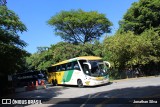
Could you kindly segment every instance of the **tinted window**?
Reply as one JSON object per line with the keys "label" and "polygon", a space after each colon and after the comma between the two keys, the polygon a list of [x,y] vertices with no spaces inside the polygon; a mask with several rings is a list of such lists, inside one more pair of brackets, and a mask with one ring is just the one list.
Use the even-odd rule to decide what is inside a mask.
{"label": "tinted window", "polygon": [[56,67],[54,66],[55,67],[50,67],[48,68],[48,72],[55,72],[56,71]]}
{"label": "tinted window", "polygon": [[87,62],[86,60],[79,60],[79,62],[81,66],[83,71],[86,75],[90,75],[90,71],[88,65],[82,63]]}
{"label": "tinted window", "polygon": [[80,69],[79,65],[77,61],[73,61],[75,62],[72,62],[73,66],[73,69],[76,70],[80,70]]}
{"label": "tinted window", "polygon": [[71,61],[70,63],[67,63],[66,69],[68,70],[72,70],[73,68]]}
{"label": "tinted window", "polygon": [[59,65],[57,66],[56,67],[56,71],[61,71],[61,66]]}
{"label": "tinted window", "polygon": [[79,60],[79,62],[83,70],[84,70],[84,65],[86,65],[82,63],[87,62],[86,60]]}
{"label": "tinted window", "polygon": [[64,65],[61,65],[61,70],[64,71],[66,70],[66,64],[62,64]]}

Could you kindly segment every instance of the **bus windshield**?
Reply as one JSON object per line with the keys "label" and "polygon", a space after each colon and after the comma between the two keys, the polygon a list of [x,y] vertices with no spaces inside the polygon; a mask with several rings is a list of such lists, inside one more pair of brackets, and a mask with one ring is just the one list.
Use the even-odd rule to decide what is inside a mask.
{"label": "bus windshield", "polygon": [[106,76],[107,74],[107,67],[103,62],[102,60],[91,60],[87,61],[91,64],[90,76],[98,77],[101,76]]}

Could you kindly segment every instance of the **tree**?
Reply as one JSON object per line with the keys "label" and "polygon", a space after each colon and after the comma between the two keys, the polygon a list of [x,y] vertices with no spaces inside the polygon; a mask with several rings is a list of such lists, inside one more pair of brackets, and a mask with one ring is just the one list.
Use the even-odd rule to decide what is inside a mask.
{"label": "tree", "polygon": [[29,54],[23,49],[27,44],[22,40],[21,40],[18,34],[21,32],[21,33],[27,30],[26,26],[21,22],[19,18],[14,12],[10,10],[5,6],[0,6],[0,76],[1,80],[0,82],[1,86],[0,91],[0,96],[4,94],[6,94],[7,88],[9,85],[8,86],[7,76],[16,72],[18,72],[22,70],[24,70],[25,62],[25,57]]}
{"label": "tree", "polygon": [[39,52],[35,53],[30,56],[26,58],[26,63],[30,71],[31,70],[44,70],[48,69],[46,68],[50,66],[54,63],[53,54],[52,56],[52,51],[53,50],[49,49],[47,50],[46,50],[40,53]]}
{"label": "tree", "polygon": [[[147,74],[151,74],[152,72],[157,70],[158,71],[160,59],[160,38],[159,34],[152,29],[148,30],[147,30],[139,35],[136,35],[132,32],[128,32],[121,34],[122,33],[118,33],[113,36],[105,38],[104,43],[105,58],[107,55],[108,60],[113,63],[113,65],[121,71],[125,69],[125,68],[132,67],[143,66],[145,72],[147,71],[150,70],[150,73],[146,73]],[[146,70],[146,68],[148,68],[150,69]]]}
{"label": "tree", "polygon": [[5,1],[7,0],[0,0],[0,6],[5,6],[7,2]]}
{"label": "tree", "polygon": [[121,21],[119,22],[120,26],[119,31],[121,32],[126,31],[124,32],[128,31],[132,31],[136,34],[140,34],[146,30],[151,28],[151,27],[155,28],[160,27],[160,11],[159,13],[160,8],[160,4],[159,0],[139,0],[139,2],[137,2],[133,3],[131,7],[128,10]]}
{"label": "tree", "polygon": [[136,41],[134,41],[135,35],[131,32],[127,32],[129,33],[124,33],[122,34],[118,33],[113,36],[107,37],[105,38],[104,43],[104,47],[105,55],[103,55],[107,58],[108,58],[109,61],[112,62],[114,67],[120,69],[118,70],[123,70],[127,64],[128,60],[132,57],[131,48],[132,43]]}
{"label": "tree", "polygon": [[63,39],[68,42],[73,43],[80,43],[84,44],[84,43],[93,41],[95,39],[99,39],[103,33],[108,33],[111,31],[110,27],[112,24],[105,16],[104,14],[99,14],[99,13],[95,11],[85,12],[82,10],[73,10],[69,11],[63,11],[56,15],[52,17],[51,18],[47,23],[55,28],[56,35],[60,36]]}
{"label": "tree", "polygon": [[22,48],[26,46],[26,43],[22,40],[20,38],[18,34],[18,32],[23,32],[27,30],[24,24],[20,21],[18,17],[13,11],[9,10],[8,9],[6,6],[0,6],[0,57],[1,73],[5,74],[9,74],[15,72],[19,69],[21,68],[22,62],[25,60],[23,59],[27,54],[27,52]]}
{"label": "tree", "polygon": [[48,48],[47,49],[46,51],[46,47],[39,47],[37,52],[28,57],[27,58],[27,64],[29,69],[32,70],[46,70],[47,68],[47,67],[51,66],[51,65],[59,62],[65,60],[76,57],[81,56],[85,56],[85,55],[89,56],[90,55],[98,56],[102,56],[102,44],[97,41],[96,40],[94,44],[89,43],[81,44],[79,44],[77,45],[65,42],[60,42],[54,45],[50,45],[52,46]]}

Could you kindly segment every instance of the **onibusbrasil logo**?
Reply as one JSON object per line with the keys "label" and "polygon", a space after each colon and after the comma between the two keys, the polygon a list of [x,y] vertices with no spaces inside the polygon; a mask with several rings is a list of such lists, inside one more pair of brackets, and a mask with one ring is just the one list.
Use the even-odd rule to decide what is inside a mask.
{"label": "onibusbrasil logo", "polygon": [[2,104],[30,104],[28,105],[33,104],[42,104],[41,100],[31,99],[2,99]]}

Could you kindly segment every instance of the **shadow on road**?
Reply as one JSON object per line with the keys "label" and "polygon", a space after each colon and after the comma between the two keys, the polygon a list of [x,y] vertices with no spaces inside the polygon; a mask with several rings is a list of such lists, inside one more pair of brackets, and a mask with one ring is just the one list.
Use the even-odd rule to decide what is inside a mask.
{"label": "shadow on road", "polygon": [[[45,89],[43,89],[31,91],[16,93],[8,96],[4,98],[1,99],[10,99],[14,100],[12,99],[19,100],[40,100],[43,102],[41,103],[48,101],[49,101],[53,98],[61,94],[62,94],[61,91],[69,88],[65,87],[58,87],[60,86],[54,87],[50,86],[49,88]],[[16,105],[18,104],[8,105],[1,105],[0,103],[0,106],[9,107],[23,107],[28,105],[29,104]]]}
{"label": "shadow on road", "polygon": [[[42,90],[38,90],[26,92],[18,93],[15,95],[10,96],[7,98],[18,98],[22,99],[24,98],[31,99],[29,98],[36,99],[41,99],[43,104],[50,104],[50,106],[48,107],[81,107],[79,106],[84,107],[160,107],[160,86],[156,86],[138,87],[133,87],[118,89],[107,91],[100,92],[92,94],[87,94],[87,95],[75,98],[53,98],[63,93],[60,91],[71,88],[70,86],[56,86],[58,87],[53,87],[46,89]],[[12,107],[14,106],[19,107],[25,106],[27,105],[22,105],[18,106],[16,105],[12,105]],[[139,101],[139,103],[135,102],[137,103],[133,104],[134,101]],[[93,87],[95,90],[99,88],[97,87]],[[85,90],[81,90],[79,87],[79,92]],[[157,104],[152,104],[153,103],[159,103]],[[104,85],[108,85],[110,84],[106,84]],[[10,106],[7,107],[11,107],[11,104]],[[102,87],[104,86],[102,85],[101,85]],[[106,88],[108,87],[103,87]],[[146,103],[148,104],[143,104]]]}
{"label": "shadow on road", "polygon": [[7,97],[10,98],[52,98],[57,96],[58,95],[62,94],[61,91],[61,90],[68,89],[67,87],[65,88],[57,87],[53,87],[55,88],[50,88],[37,90],[24,92],[16,93],[9,96]]}
{"label": "shadow on road", "polygon": [[[49,101],[44,102],[47,104],[55,104],[49,107],[63,107],[65,103],[65,107],[73,107],[77,106],[77,107],[81,106],[86,107],[94,106],[101,107],[122,107],[126,106],[133,107],[160,107],[160,86],[150,86],[146,87],[134,87],[118,89],[108,91],[100,92],[89,95],[87,95],[75,98],[54,98]],[[134,101],[138,101],[134,104],[133,103]],[[159,104],[156,104],[157,103]]]}

